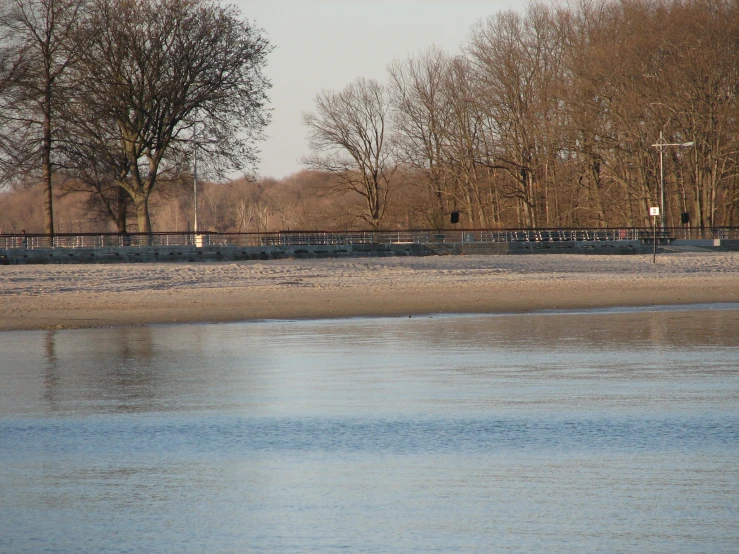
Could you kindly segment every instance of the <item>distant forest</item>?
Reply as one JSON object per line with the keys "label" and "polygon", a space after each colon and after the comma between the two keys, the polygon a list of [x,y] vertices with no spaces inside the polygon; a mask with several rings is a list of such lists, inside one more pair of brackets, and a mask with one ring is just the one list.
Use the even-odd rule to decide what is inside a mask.
{"label": "distant forest", "polygon": [[[476,24],[458,53],[431,47],[402,60],[389,61],[386,82],[360,78],[339,91],[323,91],[316,96],[314,110],[303,115],[312,153],[303,160],[307,169],[280,180],[255,178],[216,183],[232,151],[225,148],[238,129],[210,119],[211,112],[227,118],[228,113],[201,107],[184,116],[161,160],[161,169],[146,201],[153,231],[185,231],[193,228],[193,170],[197,158],[203,175],[212,179],[198,182],[198,221],[200,230],[243,231],[447,228],[451,211],[459,213],[462,228],[538,227],[611,227],[651,225],[648,208],[664,203],[666,225],[681,226],[681,214],[689,214],[692,227],[739,226],[739,3],[734,0],[585,0],[567,5],[532,3],[523,13],[504,11]],[[118,115],[106,112],[92,134],[104,137],[111,160],[124,160],[116,165],[98,157],[84,129],[74,126],[75,139],[65,137],[71,126],[61,113],[50,151],[48,187],[39,163],[20,172],[11,148],[2,157],[6,187],[0,195],[0,232],[45,231],[44,194],[53,189],[55,232],[143,230],[135,176],[150,168],[152,148],[120,153],[123,139],[110,130]],[[260,47],[259,56],[241,60],[251,68],[242,75],[241,88],[255,78],[257,97],[238,125],[252,129],[250,144],[241,144],[245,167],[256,161],[253,147],[268,119],[260,109],[269,84],[258,73],[270,49],[253,30],[241,27],[238,35]],[[132,79],[131,84],[149,87],[138,95],[148,100],[136,108],[146,115],[158,93],[158,80]],[[93,180],[73,160],[79,150],[98,162]],[[126,115],[135,110],[110,91],[85,92],[117,101]],[[8,125],[9,101],[0,101],[0,125]],[[139,0],[156,6],[175,0]],[[13,58],[5,53],[5,76]],[[82,67],[74,55],[69,67]],[[25,159],[40,161],[34,150]],[[115,0],[97,0],[93,5],[109,4]],[[82,142],[89,150],[69,148]],[[193,6],[217,6],[189,0]]]}

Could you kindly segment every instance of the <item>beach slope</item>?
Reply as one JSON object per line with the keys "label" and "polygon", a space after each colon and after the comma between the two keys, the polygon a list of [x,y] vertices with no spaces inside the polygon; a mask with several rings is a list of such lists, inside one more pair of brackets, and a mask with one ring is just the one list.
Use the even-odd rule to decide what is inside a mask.
{"label": "beach slope", "polygon": [[458,256],[308,260],[284,260],[228,263],[7,266],[0,269],[0,330],[11,330],[259,320],[423,315],[457,313],[515,313],[554,309],[585,309],[611,307],[739,302],[739,253],[679,253],[659,255],[654,265],[651,255],[609,256],[568,255]]}

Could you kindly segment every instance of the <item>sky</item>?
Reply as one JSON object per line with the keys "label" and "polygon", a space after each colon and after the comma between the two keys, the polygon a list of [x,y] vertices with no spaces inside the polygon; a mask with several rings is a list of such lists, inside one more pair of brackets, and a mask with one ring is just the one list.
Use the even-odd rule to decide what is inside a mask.
{"label": "sky", "polygon": [[272,121],[266,130],[267,139],[259,144],[261,162],[256,172],[259,176],[280,179],[306,168],[300,162],[301,157],[308,155],[307,129],[302,123],[302,114],[313,110],[315,97],[322,89],[339,91],[359,77],[387,82],[386,67],[395,60],[402,60],[435,45],[450,53],[458,52],[476,22],[505,9],[523,10],[528,3],[524,0],[302,0],[231,0],[241,11],[243,16],[262,28],[266,37],[275,48],[268,58],[265,73],[273,85],[269,92]]}

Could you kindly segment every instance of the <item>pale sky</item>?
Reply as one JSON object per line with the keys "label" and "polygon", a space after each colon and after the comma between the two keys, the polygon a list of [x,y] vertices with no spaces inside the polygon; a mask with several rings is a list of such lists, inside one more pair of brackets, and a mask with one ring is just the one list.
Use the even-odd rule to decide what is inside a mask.
{"label": "pale sky", "polygon": [[267,140],[260,143],[261,162],[256,174],[265,177],[283,178],[302,169],[300,158],[308,154],[307,130],[302,123],[302,113],[313,110],[315,97],[322,89],[339,91],[359,77],[372,78],[384,83],[387,79],[386,67],[394,60],[406,58],[436,44],[451,53],[456,53],[468,37],[472,25],[488,16],[507,9],[523,10],[527,4],[526,0],[307,0],[232,0],[245,17],[264,29],[265,34],[275,49],[269,56],[265,73],[273,84],[269,93],[272,111],[272,122],[266,130]]}

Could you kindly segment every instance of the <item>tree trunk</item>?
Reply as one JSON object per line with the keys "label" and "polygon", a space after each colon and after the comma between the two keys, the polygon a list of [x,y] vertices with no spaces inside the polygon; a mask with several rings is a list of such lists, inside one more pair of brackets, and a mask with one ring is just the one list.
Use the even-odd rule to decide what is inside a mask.
{"label": "tree trunk", "polygon": [[141,233],[152,234],[151,224],[148,207],[148,195],[141,193],[134,196],[133,200],[135,205],[137,215],[138,231]]}
{"label": "tree trunk", "polygon": [[53,203],[51,156],[52,141],[51,132],[51,83],[47,81],[45,89],[42,153],[42,174],[44,190],[44,210],[45,234],[50,235],[53,240],[54,230]]}
{"label": "tree trunk", "polygon": [[364,183],[366,194],[368,222],[376,229],[379,229],[381,216],[380,193],[379,187],[375,179],[365,179]]}
{"label": "tree trunk", "polygon": [[127,193],[122,188],[118,188],[118,197],[116,218],[115,222],[118,233],[122,234],[127,232]]}

